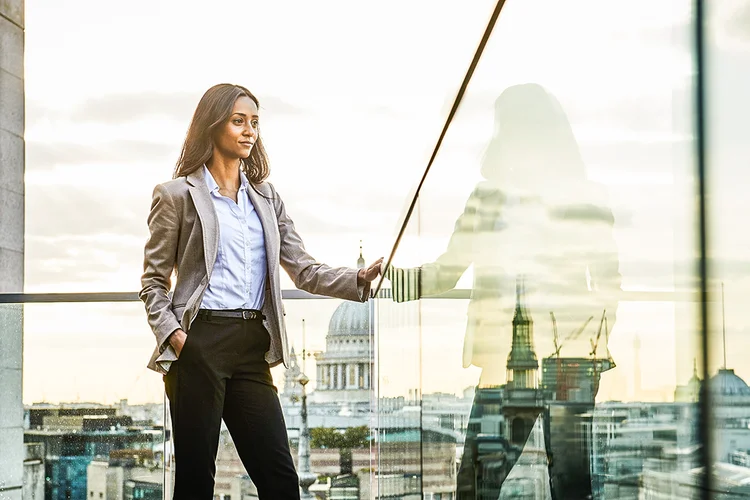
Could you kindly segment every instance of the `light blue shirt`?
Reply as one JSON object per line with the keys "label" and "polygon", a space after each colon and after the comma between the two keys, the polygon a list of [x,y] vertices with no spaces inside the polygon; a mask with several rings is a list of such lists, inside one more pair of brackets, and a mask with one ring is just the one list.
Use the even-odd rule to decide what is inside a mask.
{"label": "light blue shirt", "polygon": [[236,204],[232,199],[219,194],[219,187],[207,167],[204,166],[204,176],[217,214],[219,225],[219,243],[216,261],[200,307],[206,309],[261,309],[263,305],[267,272],[267,264],[263,229],[257,213],[249,197],[248,190],[252,188],[244,173],[240,173],[241,183]]}

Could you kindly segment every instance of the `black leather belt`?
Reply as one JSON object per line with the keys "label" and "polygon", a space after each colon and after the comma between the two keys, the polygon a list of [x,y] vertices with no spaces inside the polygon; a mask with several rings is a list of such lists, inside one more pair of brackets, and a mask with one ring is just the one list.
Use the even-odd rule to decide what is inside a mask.
{"label": "black leather belt", "polygon": [[197,318],[211,320],[212,317],[231,318],[246,320],[262,320],[267,319],[260,310],[251,309],[233,310],[221,310],[199,309],[197,316]]}

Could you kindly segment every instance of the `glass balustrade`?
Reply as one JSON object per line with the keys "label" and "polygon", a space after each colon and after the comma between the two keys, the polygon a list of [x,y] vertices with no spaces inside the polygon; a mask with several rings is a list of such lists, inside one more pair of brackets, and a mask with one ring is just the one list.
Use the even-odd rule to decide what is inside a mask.
{"label": "glass balustrade", "polygon": [[[324,124],[332,136],[349,137],[324,168],[300,174],[294,155],[282,151],[276,184],[290,187],[290,206],[313,253],[343,261],[363,224],[384,240],[373,247],[393,250],[391,265],[375,299],[362,304],[285,291],[286,322],[293,354],[291,365],[272,368],[298,472],[315,476],[309,491],[319,498],[417,500],[742,498],[750,494],[750,395],[744,303],[748,295],[747,176],[750,67],[750,0],[710,3],[699,20],[694,1],[612,3],[596,1],[506,0],[454,116],[396,240],[383,229],[412,198],[419,164],[436,132],[436,109],[452,84],[443,77],[421,96],[410,83],[409,100],[391,88],[392,100],[370,91],[355,110],[347,98],[332,98],[325,111],[349,119]],[[85,84],[75,95],[85,117],[75,128],[79,140],[46,144],[43,137],[65,132],[75,113],[30,101],[28,107],[25,233],[25,294],[0,295],[0,498],[89,499],[170,499],[175,466],[169,411],[161,376],[145,368],[155,342],[135,293],[109,293],[102,290],[130,289],[139,272],[150,191],[124,184],[114,191],[95,190],[117,171],[153,185],[172,173],[156,163],[177,153],[146,138],[155,127],[176,141],[186,117],[175,111],[199,96],[180,91],[160,115],[106,118],[95,108],[108,98]],[[221,430],[214,498],[229,500],[258,498],[226,429]],[[372,132],[390,130],[392,149],[379,148],[360,166],[386,183],[368,183],[350,214],[335,208],[351,201],[351,158],[370,148],[349,126],[360,121]],[[284,129],[277,118],[290,109],[270,100],[268,127],[297,142],[324,112],[317,102]],[[472,45],[462,37],[452,51],[444,51],[444,68],[458,84]],[[454,19],[478,38],[487,1]],[[90,126],[102,123],[125,134],[111,145]],[[697,22],[705,26],[705,56],[700,67],[695,41]],[[153,151],[148,161],[130,170],[134,145]],[[332,179],[313,200],[309,195],[308,182],[323,176]],[[29,80],[34,87],[40,65],[31,54]],[[139,96],[123,93],[117,103],[142,105]],[[309,209],[324,199],[325,224]],[[308,428],[310,457],[299,458]],[[698,170],[700,145],[705,145],[705,171]],[[112,207],[141,206],[141,213]]]}
{"label": "glass balustrade", "polygon": [[[24,491],[48,499],[85,498],[153,498],[170,497],[175,466],[168,401],[164,396],[162,376],[145,367],[155,343],[140,302],[126,297],[120,302],[97,302],[106,299],[95,294],[84,296],[85,302],[33,302],[42,296],[27,295],[25,304],[2,304],[0,310],[1,339],[11,339],[10,329],[23,325],[23,454],[2,455],[14,467],[22,464]],[[310,432],[310,470],[318,478],[310,490],[321,492],[335,491],[341,475],[362,476],[362,482],[369,485],[369,471],[373,469],[371,445],[371,404],[374,382],[371,311],[374,303],[357,303],[317,297],[295,291],[285,291],[286,320],[293,357],[289,369],[279,366],[271,370],[282,404],[293,456],[297,462],[303,424]],[[255,489],[236,452],[230,434],[223,425],[217,459],[215,495],[220,498],[252,496]],[[301,414],[303,395],[301,377],[309,378],[304,395],[307,408],[305,424]],[[9,391],[21,379],[3,377],[3,387]],[[22,349],[3,342],[3,349]]]}
{"label": "glass balustrade", "polygon": [[[463,499],[533,498],[701,498],[704,451],[700,436],[699,394],[704,372],[701,345],[695,123],[692,3],[621,5],[581,2],[507,1],[422,188],[383,286],[393,298],[379,300],[377,337],[379,470],[375,479],[382,495],[396,487],[403,498]],[[716,485],[732,472],[750,479],[750,474],[729,463],[744,454],[743,431],[727,430],[747,427],[734,399],[722,399],[720,387],[746,391],[741,364],[709,366],[709,387],[716,393],[715,419]],[[730,234],[738,250],[744,233]],[[744,295],[733,283],[734,305]],[[715,313],[711,329],[720,327]]]}

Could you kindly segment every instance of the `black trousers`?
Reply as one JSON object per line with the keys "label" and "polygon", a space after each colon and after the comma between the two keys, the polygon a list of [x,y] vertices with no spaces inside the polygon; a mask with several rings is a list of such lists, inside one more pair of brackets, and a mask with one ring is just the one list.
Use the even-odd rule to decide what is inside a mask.
{"label": "black trousers", "polygon": [[175,454],[175,471],[174,500],[213,500],[215,467],[222,417],[225,422],[234,442],[240,458],[256,487],[260,500],[296,500],[300,498],[297,473],[291,456],[285,424],[277,392],[264,356],[269,347],[270,337],[261,320],[248,320],[215,317],[211,320],[196,319],[191,327],[181,354],[164,378],[171,413]]}

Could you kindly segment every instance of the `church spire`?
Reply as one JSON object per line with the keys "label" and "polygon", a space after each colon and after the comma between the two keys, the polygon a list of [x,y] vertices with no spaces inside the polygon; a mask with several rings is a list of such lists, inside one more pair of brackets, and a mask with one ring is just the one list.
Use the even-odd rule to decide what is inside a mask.
{"label": "church spire", "polygon": [[517,279],[516,284],[516,304],[513,322],[514,326],[518,324],[529,324],[533,323],[527,311],[524,303],[525,293],[523,278],[522,277]]}
{"label": "church spire", "polygon": [[507,368],[508,372],[508,381],[514,389],[527,388],[535,389],[537,385],[537,373],[539,365],[533,344],[533,321],[524,304],[524,293],[523,278],[518,277],[516,285],[516,304],[513,322],[512,346],[508,358]]}
{"label": "church spire", "polygon": [[357,261],[357,268],[360,269],[365,267],[365,261],[363,257],[363,249],[362,240],[360,240],[360,253],[359,257]]}

